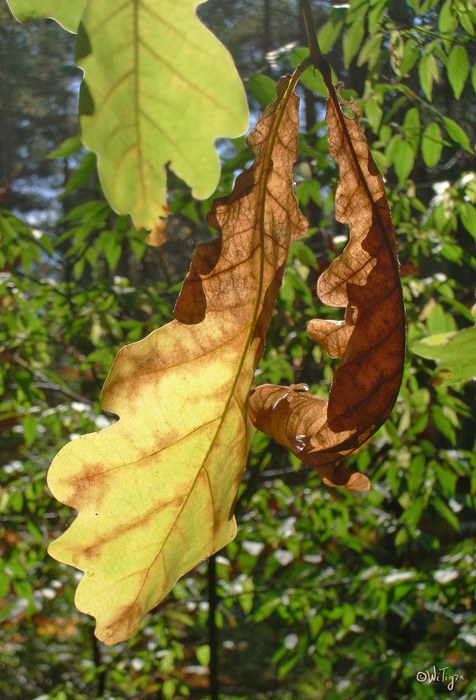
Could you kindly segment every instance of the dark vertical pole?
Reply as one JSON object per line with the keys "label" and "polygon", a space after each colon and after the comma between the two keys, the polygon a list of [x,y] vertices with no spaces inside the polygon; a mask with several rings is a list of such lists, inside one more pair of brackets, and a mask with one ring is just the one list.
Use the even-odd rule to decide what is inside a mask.
{"label": "dark vertical pole", "polygon": [[98,686],[97,691],[97,697],[101,698],[104,694],[106,686],[106,672],[105,668],[99,669],[102,665],[101,653],[98,641],[94,634],[94,630],[90,626],[93,651],[93,655],[94,663],[96,669]]}
{"label": "dark vertical pole", "polygon": [[210,696],[212,700],[219,700],[218,667],[218,631],[216,621],[216,612],[218,600],[216,585],[216,555],[212,555],[208,561],[208,592],[209,612],[208,621],[209,643],[210,654],[209,669]]}

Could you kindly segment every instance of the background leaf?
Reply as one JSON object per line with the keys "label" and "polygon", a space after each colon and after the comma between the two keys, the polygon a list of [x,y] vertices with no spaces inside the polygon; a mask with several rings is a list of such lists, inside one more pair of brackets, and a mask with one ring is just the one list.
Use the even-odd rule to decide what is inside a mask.
{"label": "background leaf", "polygon": [[450,52],[447,65],[448,78],[453,90],[456,99],[460,98],[463,89],[469,73],[469,61],[466,49],[462,46],[454,46]]}
{"label": "background leaf", "polygon": [[421,150],[423,159],[427,167],[434,167],[439,161],[441,156],[443,144],[442,141],[441,130],[436,122],[431,122],[425,129],[422,135]]}
{"label": "background leaf", "polygon": [[247,130],[248,112],[244,90],[230,54],[218,40],[198,19],[195,13],[197,0],[181,0],[166,8],[156,0],[145,0],[140,3],[128,0],[118,8],[115,0],[90,0],[84,14],[77,41],[77,63],[85,72],[80,101],[81,136],[84,144],[98,155],[101,182],[111,206],[120,214],[131,214],[136,227],[153,228],[159,216],[166,216],[166,165],[184,180],[199,200],[210,196],[218,184],[220,165],[213,143],[218,136],[238,137]]}
{"label": "background leaf", "polygon": [[452,384],[467,381],[476,378],[476,327],[429,336],[414,344],[412,348],[413,352],[423,357],[439,361],[439,365],[434,374],[432,382],[437,385],[442,384]]}

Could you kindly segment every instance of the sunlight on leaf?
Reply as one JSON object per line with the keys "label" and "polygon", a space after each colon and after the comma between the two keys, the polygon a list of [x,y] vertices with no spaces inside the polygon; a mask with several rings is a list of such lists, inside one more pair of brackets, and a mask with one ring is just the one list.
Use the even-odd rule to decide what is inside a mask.
{"label": "sunlight on leaf", "polygon": [[344,251],[319,278],[318,293],[322,301],[329,306],[346,308],[345,321],[313,320],[308,324],[308,335],[321,344],[331,357],[342,359],[334,375],[329,400],[307,393],[305,385],[284,387],[267,384],[253,390],[250,400],[250,416],[255,426],[288,448],[306,464],[314,466],[327,484],[355,490],[368,490],[370,481],[362,474],[348,472],[343,466],[336,466],[336,461],[353,451],[369,438],[386,419],[394,404],[401,382],[405,352],[405,336],[404,313],[395,238],[382,179],[370,154],[368,146],[359,124],[359,113],[355,103],[348,104],[355,116],[351,119],[337,111],[332,101],[328,100],[326,116],[329,130],[329,152],[339,165],[340,179],[336,194],[336,219],[350,227],[350,240]]}
{"label": "sunlight on leaf", "polygon": [[101,182],[111,206],[120,214],[131,214],[136,226],[152,230],[159,216],[166,216],[166,166],[192,187],[192,193],[198,200],[210,196],[218,184],[220,169],[219,159],[214,146],[215,139],[222,136],[239,137],[248,128],[248,111],[245,92],[230,54],[218,40],[198,19],[195,12],[197,0],[179,0],[165,6],[157,0],[127,0],[119,6],[115,0],[89,0],[78,34],[76,61],[85,73],[80,99],[80,124],[83,143],[98,155]]}
{"label": "sunlight on leaf", "polygon": [[456,331],[432,335],[422,339],[411,348],[413,352],[425,358],[437,360],[440,364],[434,373],[431,383],[435,385],[446,384],[452,384],[467,381],[476,378],[476,327]]}
{"label": "sunlight on leaf", "polygon": [[256,158],[253,166],[238,178],[232,195],[216,200],[207,219],[222,235],[198,247],[175,308],[175,320],[118,353],[103,390],[101,406],[121,418],[112,426],[69,443],[58,455],[50,468],[48,483],[56,498],[79,512],[72,526],[48,548],[53,557],[86,571],[76,593],[77,608],[97,618],[97,636],[108,645],[129,638],[137,629],[143,614],[158,604],[182,574],[227,544],[235,537],[234,502],[246,462],[253,429],[247,415],[247,403],[254,372],[261,355],[274,301],[280,285],[290,241],[303,235],[308,228],[292,191],[292,166],[297,157],[298,99],[292,93],[288,78],[279,82],[277,102],[267,108],[247,141]]}
{"label": "sunlight on leaf", "polygon": [[9,6],[16,19],[21,22],[43,18],[52,18],[69,31],[73,33],[77,32],[79,23],[87,0],[6,0]]}

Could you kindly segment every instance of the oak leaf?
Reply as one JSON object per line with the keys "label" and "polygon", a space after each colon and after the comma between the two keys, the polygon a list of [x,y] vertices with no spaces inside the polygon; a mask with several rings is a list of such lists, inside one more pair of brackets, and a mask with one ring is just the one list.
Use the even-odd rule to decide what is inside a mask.
{"label": "oak leaf", "polygon": [[166,215],[166,166],[183,179],[197,199],[208,198],[217,188],[221,165],[213,142],[219,137],[238,137],[246,132],[249,122],[248,108],[244,89],[230,53],[196,16],[196,6],[204,0],[176,0],[166,3],[155,0],[88,0],[79,28],[76,46],[76,62],[85,74],[79,102],[81,135],[83,144],[98,155],[98,167],[102,186],[110,204],[119,214],[131,214],[137,228],[153,229],[158,217]]}
{"label": "oak leaf", "polygon": [[291,239],[301,237],[308,227],[292,191],[292,166],[297,157],[298,99],[292,93],[292,82],[285,78],[279,83],[277,101],[266,109],[247,141],[256,158],[252,167],[238,178],[232,195],[215,201],[208,218],[211,225],[222,233],[214,240],[197,248],[175,309],[175,320],[118,353],[104,387],[101,407],[120,416],[120,420],[102,431],[82,437],[66,445],[56,457],[47,476],[53,496],[79,512],[71,527],[48,547],[51,556],[85,571],[76,593],[76,607],[97,619],[96,635],[108,645],[126,639],[136,632],[143,614],[158,604],[181,575],[231,541],[235,535],[234,502],[245,466],[253,431],[247,412],[249,392],[280,283]]}
{"label": "oak leaf", "polygon": [[344,251],[318,279],[318,296],[329,306],[346,308],[345,321],[311,320],[307,329],[310,337],[320,343],[332,358],[342,358],[333,378],[329,399],[306,393],[306,385],[287,387],[264,385],[253,391],[250,400],[250,416],[255,426],[291,450],[306,464],[315,467],[327,485],[345,487],[351,490],[367,490],[371,482],[362,474],[349,472],[337,462],[368,439],[387,418],[395,402],[402,378],[405,350],[404,312],[395,237],[383,183],[359,124],[359,113],[355,104],[349,103],[355,118],[348,118],[333,100],[328,99],[326,114],[330,155],[339,164],[340,178],[336,194],[335,213],[337,220],[350,226],[350,240]]}

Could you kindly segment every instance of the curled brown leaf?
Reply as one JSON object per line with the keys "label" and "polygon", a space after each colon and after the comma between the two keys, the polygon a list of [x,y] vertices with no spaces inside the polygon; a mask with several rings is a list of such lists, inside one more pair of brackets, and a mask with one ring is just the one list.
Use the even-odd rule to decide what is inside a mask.
{"label": "curled brown leaf", "polygon": [[364,474],[350,472],[336,463],[361,445],[383,424],[392,409],[400,387],[405,353],[405,334],[404,311],[394,231],[382,178],[372,158],[367,142],[359,124],[359,113],[355,104],[350,104],[355,118],[345,116],[337,103],[329,98],[326,117],[329,131],[329,152],[339,165],[340,179],[336,194],[335,212],[337,220],[350,226],[350,240],[344,251],[321,276],[318,283],[318,296],[329,306],[346,308],[345,319],[341,321],[313,319],[306,328],[311,338],[320,343],[330,356],[342,358],[333,378],[329,399],[307,393],[303,385],[287,387],[263,385],[253,391],[250,400],[250,417],[255,426],[291,450],[306,464],[314,466],[328,485],[345,487],[352,490],[368,490],[370,483]]}

